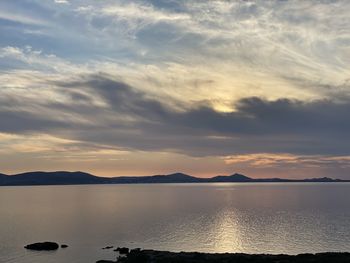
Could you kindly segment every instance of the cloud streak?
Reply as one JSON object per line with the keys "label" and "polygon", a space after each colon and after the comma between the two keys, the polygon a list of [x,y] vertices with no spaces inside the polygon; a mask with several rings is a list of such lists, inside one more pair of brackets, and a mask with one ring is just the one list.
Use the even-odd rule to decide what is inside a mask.
{"label": "cloud streak", "polygon": [[[168,104],[165,98],[152,98],[147,94],[107,75],[90,75],[82,77],[79,81],[51,82],[49,86],[55,86],[55,92],[66,97],[62,101],[36,100],[24,98],[5,98],[2,103],[1,112],[2,124],[1,131],[21,133],[29,131],[36,132],[46,131],[60,137],[106,145],[145,151],[174,151],[196,156],[217,155],[223,156],[232,153],[259,153],[263,152],[305,154],[328,154],[343,155],[350,154],[348,142],[350,131],[348,116],[350,102],[336,102],[328,100],[319,100],[307,102],[287,99],[270,100],[254,97],[241,99],[233,105],[234,112],[219,112],[206,102],[187,105],[179,104]],[[99,101],[94,106],[93,100]]]}

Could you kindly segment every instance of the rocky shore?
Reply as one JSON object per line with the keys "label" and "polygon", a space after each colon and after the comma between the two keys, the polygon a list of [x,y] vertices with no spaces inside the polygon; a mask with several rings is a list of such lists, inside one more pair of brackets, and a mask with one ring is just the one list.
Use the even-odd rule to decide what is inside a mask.
{"label": "rocky shore", "polygon": [[115,263],[113,262],[122,263],[261,263],[293,263],[324,263],[341,263],[350,262],[350,253],[325,253],[311,254],[289,255],[279,255],[257,254],[226,253],[217,254],[190,252],[178,252],[180,253],[163,251],[133,249],[126,256],[119,256],[116,261],[104,261],[106,260],[97,261],[97,263]]}
{"label": "rocky shore", "polygon": [[[167,251],[145,250],[138,248],[134,249],[130,249],[126,247],[118,247],[112,250],[118,253],[115,260],[99,260],[95,263],[350,263],[350,253],[337,253],[333,252],[312,254],[286,255],[282,254],[278,255],[264,254],[223,253],[210,253],[188,252],[171,252]],[[55,242],[40,242],[31,244],[25,246],[26,249],[39,251],[48,250],[56,250],[60,247],[65,248],[69,247],[65,243],[60,246]],[[111,249],[115,246],[106,246],[101,249]]]}

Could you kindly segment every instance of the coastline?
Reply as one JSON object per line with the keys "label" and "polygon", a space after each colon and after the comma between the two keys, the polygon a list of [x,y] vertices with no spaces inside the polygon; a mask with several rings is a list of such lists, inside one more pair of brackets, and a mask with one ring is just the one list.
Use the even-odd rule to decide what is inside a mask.
{"label": "coastline", "polygon": [[350,180],[333,179],[328,177],[305,179],[267,178],[253,178],[237,173],[229,175],[220,175],[207,178],[197,177],[179,172],[171,174],[162,175],[138,176],[101,177],[84,172],[79,171],[75,172],[62,171],[48,172],[37,171],[35,172],[28,172],[20,174],[8,175],[0,173],[0,186],[23,186],[46,185],[73,185],[118,184],[162,184],[185,183],[339,183],[350,182]]}
{"label": "coastline", "polygon": [[[127,247],[116,247],[112,245],[109,245],[101,248],[103,250],[112,250],[116,252],[115,259],[101,259],[94,262],[99,263],[178,263],[248,263],[252,262],[273,263],[303,263],[328,262],[337,263],[350,262],[350,252],[336,252],[306,253],[294,255],[282,254],[258,254],[236,253],[216,253],[194,252],[175,252],[137,248],[131,249]],[[66,249],[70,246],[66,244],[60,244],[50,241],[28,244],[23,248],[34,251],[55,251],[59,249]]]}
{"label": "coastline", "polygon": [[153,263],[204,263],[202,262],[214,263],[219,262],[228,263],[265,262],[263,263],[278,262],[284,263],[295,262],[311,262],[324,262],[341,263],[350,262],[350,253],[344,252],[329,252],[312,254],[306,253],[308,254],[289,255],[283,254],[276,255],[270,254],[255,254],[233,253],[210,253],[188,252],[175,252],[151,250],[146,250],[134,249],[124,256],[119,256],[116,261],[106,260],[100,260],[95,262],[98,263]]}

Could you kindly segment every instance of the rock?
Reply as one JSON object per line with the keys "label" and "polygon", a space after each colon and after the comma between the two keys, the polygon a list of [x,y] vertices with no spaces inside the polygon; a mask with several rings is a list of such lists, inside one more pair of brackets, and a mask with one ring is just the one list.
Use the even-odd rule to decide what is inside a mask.
{"label": "rock", "polygon": [[141,251],[141,248],[133,248],[135,249],[131,249],[130,252],[131,253],[136,253]]}
{"label": "rock", "polygon": [[30,250],[45,251],[57,250],[59,247],[59,245],[57,243],[53,242],[40,242],[31,244],[25,246],[25,248]]}
{"label": "rock", "polygon": [[273,255],[267,254],[254,254],[232,253],[219,253],[215,254],[194,252],[173,252],[165,251],[143,250],[132,250],[124,257],[118,259],[117,263],[171,263],[209,263],[220,262],[251,263],[253,262],[274,263],[278,262],[283,263],[326,263],[330,262],[335,263],[341,263],[350,262],[350,253],[325,253],[311,254],[289,255],[278,254]]}
{"label": "rock", "polygon": [[63,248],[67,248],[69,246],[65,244],[61,244],[61,246],[59,247]]}
{"label": "rock", "polygon": [[116,261],[108,260],[100,260],[96,261],[96,263],[116,263]]}
{"label": "rock", "polygon": [[129,252],[129,248],[125,247],[119,247],[113,251],[118,251],[120,255],[121,254],[128,254]]}
{"label": "rock", "polygon": [[110,249],[114,247],[112,246],[107,246],[103,248],[101,249]]}

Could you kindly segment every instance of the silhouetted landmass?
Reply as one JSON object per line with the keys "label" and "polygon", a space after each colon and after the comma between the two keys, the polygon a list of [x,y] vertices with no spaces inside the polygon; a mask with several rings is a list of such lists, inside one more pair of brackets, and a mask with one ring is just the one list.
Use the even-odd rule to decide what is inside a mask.
{"label": "silhouetted landmass", "polygon": [[82,172],[72,172],[58,171],[56,172],[31,172],[1,177],[0,178],[0,183],[3,185],[54,185],[77,184],[94,184],[107,183],[108,178],[94,176],[90,174]]}
{"label": "silhouetted landmass", "polygon": [[235,174],[227,176],[222,176],[224,175],[217,176],[209,179],[209,181],[214,182],[234,182],[251,182],[255,180],[255,179],[250,178],[244,175],[235,173]]}
{"label": "silhouetted landmass", "polygon": [[228,176],[221,175],[210,178],[200,178],[181,173],[175,173],[167,175],[140,176],[128,177],[100,177],[92,175],[88,173],[78,172],[56,171],[58,172],[31,172],[12,175],[8,175],[0,174],[0,186],[23,185],[63,185],[86,184],[134,184],[157,183],[209,183],[232,182],[248,183],[255,182],[255,183],[262,182],[350,182],[350,180],[344,180],[328,178],[329,177],[298,180],[275,178],[257,179],[251,178],[241,174],[236,173]]}
{"label": "silhouetted landmass", "polygon": [[146,250],[134,249],[129,252],[126,257],[118,257],[116,261],[110,260],[100,260],[95,263],[166,263],[207,263],[250,263],[254,262],[259,263],[281,262],[286,263],[330,263],[328,262],[337,263],[341,263],[350,262],[350,253],[325,253],[309,254],[289,255],[279,254],[281,255],[261,254],[226,253],[219,253],[213,254],[209,253],[187,252],[172,252],[164,251]]}
{"label": "silhouetted landmass", "polygon": [[2,174],[0,174],[0,185],[7,185],[9,181],[10,177],[9,179],[9,176]]}

